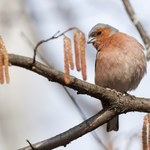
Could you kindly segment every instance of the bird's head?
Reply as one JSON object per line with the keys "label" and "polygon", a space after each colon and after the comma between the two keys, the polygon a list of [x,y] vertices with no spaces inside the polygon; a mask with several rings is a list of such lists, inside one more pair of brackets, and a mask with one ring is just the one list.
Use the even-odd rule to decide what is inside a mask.
{"label": "bird's head", "polygon": [[90,31],[88,36],[89,40],[88,39],[88,44],[93,44],[96,49],[98,50],[100,49],[100,45],[101,47],[107,40],[108,42],[108,38],[112,35],[118,32],[119,31],[115,28],[111,26],[106,24],[99,23],[93,27]]}

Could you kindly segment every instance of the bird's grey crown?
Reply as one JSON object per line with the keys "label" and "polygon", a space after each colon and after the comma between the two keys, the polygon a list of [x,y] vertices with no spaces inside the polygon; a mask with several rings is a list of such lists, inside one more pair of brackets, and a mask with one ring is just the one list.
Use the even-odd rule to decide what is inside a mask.
{"label": "bird's grey crown", "polygon": [[119,32],[119,30],[107,24],[99,23],[95,25],[90,31],[88,35],[89,38],[91,34],[91,33],[95,32],[98,28],[111,28],[112,30],[111,34],[113,34],[117,32]]}

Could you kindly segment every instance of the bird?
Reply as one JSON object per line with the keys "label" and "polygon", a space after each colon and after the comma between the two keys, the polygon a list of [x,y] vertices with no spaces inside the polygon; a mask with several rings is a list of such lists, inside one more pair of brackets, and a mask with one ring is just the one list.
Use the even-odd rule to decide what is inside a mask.
{"label": "bird", "polygon": [[[96,49],[97,51],[96,55],[95,68],[95,84],[105,88],[112,89],[122,93],[123,94],[127,93],[129,91],[136,89],[138,86],[143,77],[146,73],[147,67],[146,58],[144,52],[143,53],[144,48],[135,38],[125,33],[121,32],[117,29],[109,25],[101,23],[98,23],[91,29],[88,35],[88,44],[92,44]],[[118,131],[119,129],[119,118],[120,117],[116,116],[113,118],[107,124],[107,129],[106,127],[107,132],[114,131]],[[102,105],[104,109],[108,104],[106,102],[102,102]]]}

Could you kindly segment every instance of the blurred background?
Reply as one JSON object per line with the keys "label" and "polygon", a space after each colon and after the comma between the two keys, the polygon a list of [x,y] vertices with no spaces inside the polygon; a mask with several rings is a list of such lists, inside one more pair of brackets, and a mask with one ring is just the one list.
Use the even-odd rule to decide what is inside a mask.
{"label": "blurred background", "polygon": [[[0,150],[15,150],[28,145],[26,139],[33,143],[43,140],[56,135],[80,123],[91,116],[97,113],[101,108],[100,101],[85,95],[77,95],[75,91],[66,88],[56,83],[50,82],[46,79],[34,73],[22,68],[11,66],[10,69],[10,84],[0,85]],[[49,38],[59,30],[64,31],[70,27],[75,26],[82,30],[87,36],[89,31],[96,23],[103,23],[110,24],[121,31],[133,36],[143,44],[140,36],[136,29],[130,20],[121,0],[116,1],[112,0],[78,0],[74,1],[70,0],[0,0],[0,33],[5,43],[8,52],[11,53],[32,57],[33,55],[33,49],[37,42],[43,39]],[[121,150],[142,149],[141,142],[141,133],[144,113],[139,113],[135,112],[133,113],[124,114],[120,116],[120,128],[118,132],[106,133],[105,126],[100,127],[94,131],[72,142],[65,147],[59,147],[58,150],[75,150],[79,149],[94,150],[102,150],[108,148],[112,150]],[[46,43],[39,47],[38,52],[38,60],[47,65],[52,66],[59,70],[63,71],[63,42],[62,37]],[[131,0],[131,3],[138,17],[148,34],[150,35],[150,22],[149,20],[150,14],[149,10],[150,6],[150,1]],[[91,45],[87,45],[86,49],[87,65],[87,82],[94,83],[94,71],[96,50]],[[136,95],[134,96],[150,97],[149,87],[150,83],[150,71],[148,62],[148,69],[147,73],[137,89],[130,93]],[[81,78],[80,72],[72,71],[71,74],[79,78]],[[69,31],[66,35],[72,36]]]}

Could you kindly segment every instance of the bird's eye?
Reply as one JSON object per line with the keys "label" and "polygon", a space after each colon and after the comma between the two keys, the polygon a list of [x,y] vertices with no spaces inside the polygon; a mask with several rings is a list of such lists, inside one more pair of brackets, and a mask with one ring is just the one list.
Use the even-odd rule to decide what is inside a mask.
{"label": "bird's eye", "polygon": [[96,33],[98,34],[96,35],[101,35],[102,32],[100,31]]}

